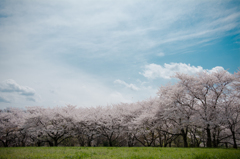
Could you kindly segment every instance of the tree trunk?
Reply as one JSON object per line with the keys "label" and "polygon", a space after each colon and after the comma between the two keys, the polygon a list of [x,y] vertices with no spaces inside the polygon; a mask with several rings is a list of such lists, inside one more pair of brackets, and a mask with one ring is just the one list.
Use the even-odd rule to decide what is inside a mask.
{"label": "tree trunk", "polygon": [[237,150],[237,145],[236,140],[235,133],[236,132],[232,131],[233,142],[234,142],[233,148],[236,148]]}
{"label": "tree trunk", "polygon": [[58,144],[57,139],[54,139],[54,146],[58,146]]}
{"label": "tree trunk", "polygon": [[167,147],[168,143],[166,143],[165,142],[164,147]]}
{"label": "tree trunk", "polygon": [[40,147],[41,145],[41,141],[37,141],[37,146]]}
{"label": "tree trunk", "polygon": [[109,146],[112,147],[113,145],[112,141],[113,133],[113,131],[110,136],[111,137],[108,137],[109,142]]}
{"label": "tree trunk", "polygon": [[113,144],[110,138],[109,141],[109,146],[112,147],[113,145]]}
{"label": "tree trunk", "polygon": [[228,148],[228,144],[229,143],[225,142],[225,147]]}
{"label": "tree trunk", "polygon": [[216,148],[217,148],[217,142],[216,137],[217,136],[213,135],[213,147]]}
{"label": "tree trunk", "polygon": [[209,128],[209,126],[208,124],[206,131],[207,129],[207,147],[212,147],[211,134],[211,132]]}
{"label": "tree trunk", "polygon": [[91,140],[88,140],[88,145],[87,143],[88,147],[91,147]]}
{"label": "tree trunk", "polygon": [[49,141],[48,142],[50,147],[53,147],[53,142]]}
{"label": "tree trunk", "polygon": [[128,147],[133,147],[132,142],[130,141],[128,141]]}
{"label": "tree trunk", "polygon": [[127,144],[128,142],[128,147],[133,147],[134,143],[134,137],[131,137],[131,135],[128,135],[128,139]]}
{"label": "tree trunk", "polygon": [[4,147],[8,147],[8,146],[7,142],[3,142],[3,140],[2,142],[4,146]]}
{"label": "tree trunk", "polygon": [[188,147],[187,136],[187,129],[185,134],[184,129],[181,129],[183,139],[184,145],[184,147]]}
{"label": "tree trunk", "polygon": [[80,146],[84,147],[85,144],[84,141],[79,141]]}
{"label": "tree trunk", "polygon": [[79,145],[83,147],[84,147],[85,143],[83,135],[80,136],[80,135],[77,137]]}
{"label": "tree trunk", "polygon": [[159,134],[159,142],[161,148],[163,145],[162,143],[161,134]]}

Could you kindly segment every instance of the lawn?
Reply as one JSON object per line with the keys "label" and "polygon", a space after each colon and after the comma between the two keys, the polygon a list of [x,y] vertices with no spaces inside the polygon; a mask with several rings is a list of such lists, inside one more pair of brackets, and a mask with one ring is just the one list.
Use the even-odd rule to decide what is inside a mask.
{"label": "lawn", "polygon": [[127,147],[15,147],[15,148],[12,147],[8,148],[0,148],[0,159],[30,159],[34,158],[55,159],[79,159],[83,158],[90,159],[153,159],[157,158],[170,159],[226,159],[240,159],[240,150],[232,149],[223,149],[217,148],[219,149],[210,148],[212,149],[206,148],[158,148],[148,147],[150,148],[142,147],[135,147],[131,148]]}

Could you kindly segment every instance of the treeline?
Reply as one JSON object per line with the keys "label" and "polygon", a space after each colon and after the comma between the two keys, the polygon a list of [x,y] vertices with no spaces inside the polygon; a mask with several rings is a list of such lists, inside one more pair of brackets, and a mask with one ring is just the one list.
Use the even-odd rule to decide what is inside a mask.
{"label": "treeline", "polygon": [[47,108],[39,107],[28,107],[24,110],[16,108],[1,110],[0,115],[0,137],[1,145],[5,147],[14,146],[127,146],[131,147],[133,146],[186,147],[220,147],[220,146],[237,148],[240,143],[240,71],[232,74],[224,70],[216,72],[202,72],[196,75],[176,74],[178,81],[174,84],[170,84],[160,87],[156,97],[134,103],[123,103],[107,106],[102,106],[86,108],[72,106]]}

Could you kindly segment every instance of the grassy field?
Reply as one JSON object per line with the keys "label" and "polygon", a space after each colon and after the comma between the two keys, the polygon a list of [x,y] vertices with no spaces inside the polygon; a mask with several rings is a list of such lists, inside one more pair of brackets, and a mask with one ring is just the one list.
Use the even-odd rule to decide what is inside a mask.
{"label": "grassy field", "polygon": [[34,158],[55,159],[79,159],[83,158],[90,159],[153,159],[157,158],[170,159],[240,159],[240,150],[232,149],[220,149],[198,148],[158,148],[148,147],[150,148],[138,147],[131,148],[125,147],[14,147],[16,148],[10,147],[12,148],[0,148],[0,159],[30,159]]}

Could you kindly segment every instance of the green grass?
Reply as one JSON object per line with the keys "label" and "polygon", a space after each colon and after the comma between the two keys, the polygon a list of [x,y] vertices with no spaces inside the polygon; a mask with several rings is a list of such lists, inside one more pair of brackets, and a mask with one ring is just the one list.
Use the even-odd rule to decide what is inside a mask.
{"label": "green grass", "polygon": [[12,147],[8,148],[0,148],[0,159],[35,159],[39,158],[50,159],[80,159],[84,158],[89,159],[153,159],[157,158],[168,159],[240,159],[240,150],[232,149],[226,149],[192,148],[155,148],[151,147],[147,148],[143,147],[135,147],[131,148],[127,147],[15,147],[15,148]]}

